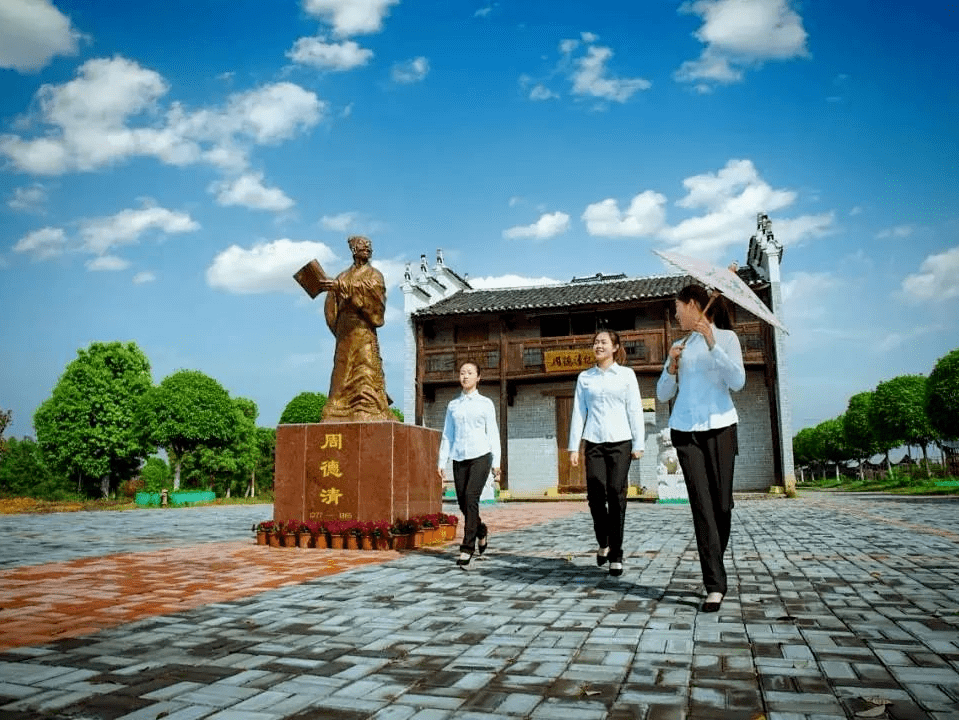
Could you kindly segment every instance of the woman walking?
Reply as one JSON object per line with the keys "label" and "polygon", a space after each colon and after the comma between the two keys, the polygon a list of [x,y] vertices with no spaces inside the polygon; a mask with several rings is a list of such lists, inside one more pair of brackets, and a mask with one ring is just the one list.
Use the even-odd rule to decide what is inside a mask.
{"label": "woman walking", "polygon": [[596,558],[599,567],[609,561],[609,575],[620,576],[623,572],[623,538],[628,486],[628,476],[631,460],[642,458],[645,439],[642,401],[635,371],[623,365],[626,357],[617,332],[603,329],[595,334],[593,343],[596,365],[580,373],[576,384],[568,444],[571,466],[579,466],[581,440],[585,441],[585,468],[588,504],[598,547]]}
{"label": "woman walking", "polygon": [[447,462],[452,458],[454,484],[458,505],[464,516],[464,532],[459,555],[456,564],[464,569],[468,567],[477,545],[480,556],[486,551],[489,533],[479,514],[479,499],[491,469],[496,479],[500,479],[500,440],[496,422],[494,405],[490,399],[479,394],[477,387],[480,377],[479,365],[468,360],[459,368],[459,377],[462,393],[451,401],[447,407],[438,460],[438,475],[445,483]]}
{"label": "woman walking", "polygon": [[746,381],[740,342],[731,325],[721,297],[715,297],[712,303],[706,289],[697,285],[688,285],[679,292],[675,300],[675,313],[681,328],[691,333],[688,337],[673,344],[657,385],[657,398],[663,402],[675,399],[669,422],[671,436],[685,480],[691,508],[706,597],[700,609],[704,612],[717,612],[728,589],[727,577],[723,557],[729,542],[733,504],[733,479],[735,458],[738,453],[737,424],[739,418],[729,392],[741,390]]}

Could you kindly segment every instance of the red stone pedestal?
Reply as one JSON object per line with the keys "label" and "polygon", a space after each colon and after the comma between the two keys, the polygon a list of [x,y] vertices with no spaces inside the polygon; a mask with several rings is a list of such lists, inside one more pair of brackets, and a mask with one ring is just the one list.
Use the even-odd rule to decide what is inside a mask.
{"label": "red stone pedestal", "polygon": [[442,489],[436,469],[441,432],[396,422],[286,424],[277,427],[276,450],[274,520],[322,520],[393,521],[423,514],[439,513],[442,507]]}

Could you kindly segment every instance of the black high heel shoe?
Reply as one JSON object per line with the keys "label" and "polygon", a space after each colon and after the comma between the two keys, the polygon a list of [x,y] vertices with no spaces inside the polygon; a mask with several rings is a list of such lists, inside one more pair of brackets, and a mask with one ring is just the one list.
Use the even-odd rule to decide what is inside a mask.
{"label": "black high heel shoe", "polygon": [[[721,606],[722,601],[724,597],[721,593],[710,593],[702,604],[700,610],[705,613],[718,612]],[[719,596],[717,601],[714,596]]]}
{"label": "black high heel shoe", "polygon": [[608,560],[608,547],[603,547],[598,550],[596,554],[596,560],[597,566],[603,566]]}
{"label": "black high heel shoe", "polygon": [[488,535],[482,538],[478,539],[478,553],[481,557],[484,554],[487,548],[488,540]]}
{"label": "black high heel shoe", "polygon": [[467,569],[472,558],[472,554],[465,552],[461,552],[459,556],[456,561],[456,565],[464,570]]}

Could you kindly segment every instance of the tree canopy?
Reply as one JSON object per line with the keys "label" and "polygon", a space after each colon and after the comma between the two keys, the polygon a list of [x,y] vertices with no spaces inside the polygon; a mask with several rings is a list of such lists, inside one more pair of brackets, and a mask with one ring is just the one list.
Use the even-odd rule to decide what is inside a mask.
{"label": "tree canopy", "polygon": [[280,417],[279,424],[319,423],[321,419],[323,410],[327,401],[327,397],[324,393],[304,391],[295,396],[285,407]]}
{"label": "tree canopy", "polygon": [[939,360],[927,380],[927,412],[931,424],[943,439],[959,440],[959,348],[949,353]]}
{"label": "tree canopy", "polygon": [[99,480],[101,494],[105,497],[115,488],[119,479],[128,476],[141,462],[147,453],[142,436],[137,430],[136,415],[141,398],[150,390],[152,383],[149,360],[134,342],[94,343],[78,352],[78,357],[67,366],[51,395],[36,411],[34,421],[38,442],[48,463],[56,470],[69,477],[78,477],[82,483]]}
{"label": "tree canopy", "polygon": [[140,406],[139,423],[149,444],[167,449],[174,467],[174,490],[179,490],[182,462],[186,456],[200,447],[218,447],[233,441],[237,432],[236,408],[227,391],[215,380],[199,371],[181,370],[170,375],[144,395]]}

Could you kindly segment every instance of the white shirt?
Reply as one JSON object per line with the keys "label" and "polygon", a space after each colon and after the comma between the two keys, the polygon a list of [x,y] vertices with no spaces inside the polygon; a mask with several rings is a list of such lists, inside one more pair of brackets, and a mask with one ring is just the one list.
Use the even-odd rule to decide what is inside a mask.
{"label": "white shirt", "polygon": [[718,329],[713,326],[715,343],[713,349],[709,349],[704,337],[698,331],[691,334],[680,357],[677,376],[668,372],[669,361],[668,357],[657,385],[657,398],[664,403],[676,397],[669,423],[669,428],[690,432],[702,431],[727,427],[738,422],[738,415],[729,391],[739,391],[744,386],[746,378],[741,346],[737,335],[731,330]]}
{"label": "white shirt", "polygon": [[462,393],[450,402],[447,409],[441,441],[438,465],[443,470],[449,460],[460,461],[477,458],[492,452],[492,468],[500,468],[500,441],[493,402],[475,390],[469,393]]}
{"label": "white shirt", "polygon": [[635,372],[630,368],[621,366],[614,362],[605,371],[596,366],[580,373],[577,379],[569,434],[568,451],[579,451],[580,440],[584,439],[593,443],[620,442],[632,440],[632,452],[644,451],[645,433],[641,395]]}

